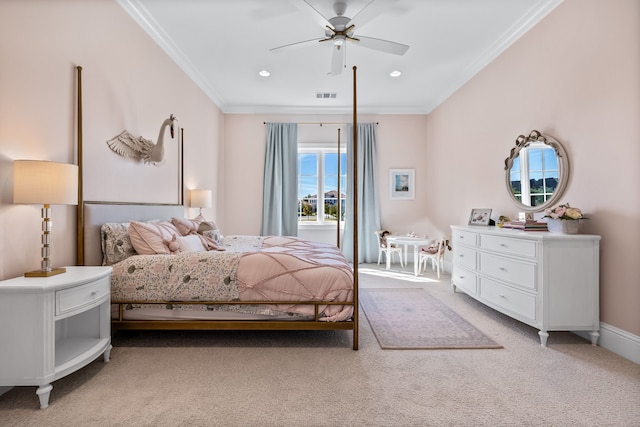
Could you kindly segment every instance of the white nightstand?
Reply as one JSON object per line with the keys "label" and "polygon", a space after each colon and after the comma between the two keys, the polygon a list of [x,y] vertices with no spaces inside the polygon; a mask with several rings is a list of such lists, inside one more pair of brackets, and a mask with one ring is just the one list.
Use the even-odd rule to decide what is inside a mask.
{"label": "white nightstand", "polygon": [[0,282],[0,386],[39,386],[36,392],[39,397],[41,408],[46,408],[52,388],[51,382],[63,377],[90,363],[103,353],[105,362],[109,361],[111,347],[110,324],[110,285],[111,267],[67,267],[66,273],[44,278],[29,278],[21,277]]}

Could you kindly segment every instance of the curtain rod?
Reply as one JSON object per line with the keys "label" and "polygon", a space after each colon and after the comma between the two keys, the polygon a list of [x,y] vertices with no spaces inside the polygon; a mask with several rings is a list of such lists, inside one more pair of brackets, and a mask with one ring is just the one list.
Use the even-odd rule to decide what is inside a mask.
{"label": "curtain rod", "polygon": [[[343,122],[345,123],[339,122],[298,122],[295,124],[302,125],[317,125],[321,126],[326,125],[346,125],[351,123],[349,123]],[[263,122],[263,124],[267,125],[267,122]],[[378,123],[380,122],[375,122],[376,125],[380,124]]]}

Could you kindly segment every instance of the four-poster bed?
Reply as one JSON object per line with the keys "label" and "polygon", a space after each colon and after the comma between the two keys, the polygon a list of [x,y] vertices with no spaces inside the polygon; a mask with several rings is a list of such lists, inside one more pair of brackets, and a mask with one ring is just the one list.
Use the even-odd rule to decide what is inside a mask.
{"label": "four-poster bed", "polygon": [[[78,265],[112,264],[115,270],[112,279],[112,329],[285,330],[353,330],[353,349],[358,350],[358,212],[355,202],[353,212],[353,260],[351,266],[336,246],[316,243],[295,238],[268,236],[235,236],[235,240],[228,235],[217,247],[225,250],[169,255],[140,255],[106,260],[106,247],[122,246],[127,227],[134,222],[176,222],[184,216],[184,206],[178,205],[85,202],[82,196],[82,158],[81,67],[78,67],[78,142],[79,186],[78,229]],[[187,283],[205,283],[204,277],[217,277],[207,282],[227,285],[225,292],[199,289],[200,294],[186,288]],[[357,147],[356,68],[353,67],[353,150]],[[357,201],[357,156],[354,156],[352,198]],[[186,266],[190,263],[199,267],[200,282]],[[121,234],[109,234],[108,228],[117,229],[119,223]],[[264,288],[266,282],[277,285],[275,289]],[[255,272],[269,272],[257,277]],[[180,287],[181,292],[175,292],[176,284]],[[190,236],[199,234],[191,229]]]}

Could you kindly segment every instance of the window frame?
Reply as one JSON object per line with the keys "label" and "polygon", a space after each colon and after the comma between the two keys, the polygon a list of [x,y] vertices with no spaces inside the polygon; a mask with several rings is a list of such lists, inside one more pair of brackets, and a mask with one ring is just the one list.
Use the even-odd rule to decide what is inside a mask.
{"label": "window frame", "polygon": [[[347,150],[346,145],[341,144],[339,152],[336,143],[307,142],[303,143],[298,143],[297,155],[304,154],[316,154],[318,161],[317,166],[318,176],[316,192],[317,196],[317,201],[316,206],[322,206],[322,212],[324,212],[324,206],[325,202],[324,195],[327,191],[324,187],[325,179],[325,172],[324,163],[326,154],[346,154]],[[301,221],[299,212],[297,207],[298,228],[329,229],[335,229],[338,221],[324,221],[324,215],[318,215],[318,208],[316,207],[316,221]],[[340,192],[345,195],[342,205],[346,211],[346,189],[341,186]],[[346,186],[346,160],[339,165],[345,170],[344,181]],[[300,182],[301,172],[299,169],[297,175],[298,183]],[[340,229],[344,228],[344,220],[340,220]],[[341,175],[338,175],[340,180]]]}

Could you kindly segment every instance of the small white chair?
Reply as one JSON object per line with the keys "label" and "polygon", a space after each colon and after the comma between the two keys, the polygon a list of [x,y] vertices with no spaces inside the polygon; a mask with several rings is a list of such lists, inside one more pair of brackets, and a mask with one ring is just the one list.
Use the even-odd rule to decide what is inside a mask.
{"label": "small white chair", "polygon": [[431,261],[432,269],[437,271],[437,277],[440,278],[440,271],[444,269],[444,253],[448,245],[447,240],[443,237],[442,239],[426,248],[421,248],[419,255],[418,274],[422,272],[423,266],[426,270],[428,260]]}
{"label": "small white chair", "polygon": [[390,263],[394,261],[392,256],[394,253],[398,255],[399,260],[402,267],[404,267],[403,258],[403,252],[402,248],[397,246],[394,244],[387,244],[386,239],[386,235],[391,234],[388,230],[376,230],[375,233],[378,239],[379,246],[378,265],[381,263],[381,258],[383,253],[390,259]]}

